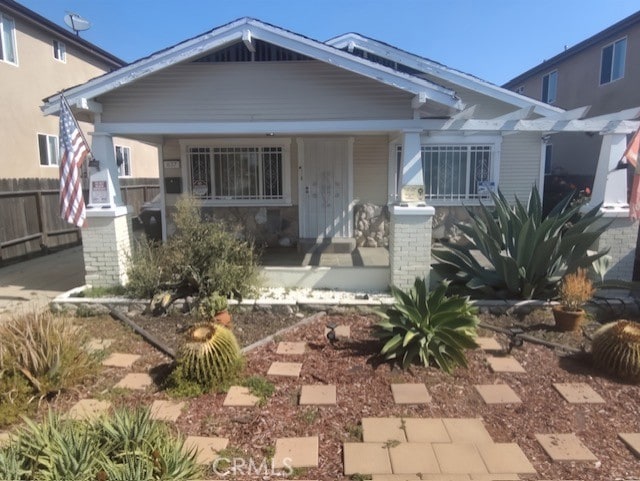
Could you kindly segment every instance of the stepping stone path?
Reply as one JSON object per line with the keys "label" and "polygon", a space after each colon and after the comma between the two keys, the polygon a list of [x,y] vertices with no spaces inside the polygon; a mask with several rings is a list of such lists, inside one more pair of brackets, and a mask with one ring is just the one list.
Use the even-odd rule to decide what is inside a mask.
{"label": "stepping stone path", "polygon": [[196,463],[204,465],[210,464],[218,458],[218,453],[227,447],[229,440],[226,438],[191,436],[187,436],[184,446],[185,450],[197,449]]}
{"label": "stepping stone path", "polygon": [[597,459],[579,439],[575,434],[536,434],[535,436],[538,441],[547,454],[550,456],[553,461],[596,461]]}
{"label": "stepping stone path", "polygon": [[[337,325],[334,330],[336,337],[337,340],[344,340],[350,338],[350,326],[346,325]],[[324,332],[325,339],[330,330],[328,327],[325,327]]]}
{"label": "stepping stone path", "polygon": [[73,406],[69,410],[66,415],[67,418],[75,420],[85,420],[94,419],[107,412],[111,409],[111,403],[107,401],[103,401],[94,399],[84,399],[79,401]]}
{"label": "stepping stone path", "polygon": [[254,406],[258,404],[260,400],[257,396],[252,395],[247,387],[239,386],[232,386],[229,390],[222,405],[225,406],[250,407]]}
{"label": "stepping stone path", "polygon": [[493,372],[525,373],[525,369],[521,366],[519,362],[510,356],[500,357],[495,357],[491,356],[487,357],[487,361],[490,367]]}
{"label": "stepping stone path", "polygon": [[589,403],[605,403],[604,399],[587,384],[585,383],[554,383],[553,386],[567,402],[574,404]]}
{"label": "stepping stone path", "polygon": [[10,433],[6,432],[0,432],[0,447],[2,447],[8,444],[10,439]]}
{"label": "stepping stone path", "polygon": [[507,384],[493,384],[489,385],[476,385],[474,386],[486,404],[514,404],[522,402],[516,393]]}
{"label": "stepping stone path", "polygon": [[[372,474],[374,480],[439,479],[475,479],[475,475],[484,476],[488,479],[518,479],[518,473],[535,474],[535,470],[518,445],[513,443],[494,443],[480,419],[428,418],[362,418],[363,443],[344,443],[344,475],[363,475]],[[415,474],[415,478],[407,477]]]}
{"label": "stepping stone path", "polygon": [[105,366],[112,367],[129,368],[142,356],[134,354],[117,353],[113,353],[101,363]]}
{"label": "stepping stone path", "polygon": [[476,337],[475,340],[481,350],[486,351],[502,351],[503,349],[501,345],[495,338],[491,337]]}
{"label": "stepping stone path", "polygon": [[182,413],[182,411],[185,406],[185,402],[175,402],[163,400],[155,400],[151,407],[151,418],[157,420],[175,422]]}
{"label": "stepping stone path", "polygon": [[407,383],[402,384],[391,384],[391,388],[395,404],[426,404],[432,401],[425,385],[419,383],[415,384]]}
{"label": "stepping stone path", "polygon": [[144,373],[129,373],[120,381],[114,387],[118,388],[134,390],[144,390],[153,384],[153,380],[148,374]]}
{"label": "stepping stone path", "polygon": [[336,385],[302,385],[299,403],[301,405],[336,405]]}
{"label": "stepping stone path", "polygon": [[86,351],[90,353],[102,351],[107,349],[115,341],[112,339],[90,339],[84,347]]}
{"label": "stepping stone path", "polygon": [[276,353],[282,355],[304,355],[306,347],[306,342],[280,342],[277,348]]}
{"label": "stepping stone path", "polygon": [[[626,444],[636,457],[640,457],[640,433],[619,433],[618,435],[621,440]],[[0,434],[0,440],[2,439]]]}
{"label": "stepping stone path", "polygon": [[272,363],[266,375],[274,376],[293,377],[299,377],[302,367],[302,363],[287,362],[279,362],[277,361]]}
{"label": "stepping stone path", "polygon": [[276,441],[274,457],[273,458],[274,468],[279,469],[287,467],[297,468],[318,467],[318,455],[319,441],[317,436],[311,437],[278,438]]}

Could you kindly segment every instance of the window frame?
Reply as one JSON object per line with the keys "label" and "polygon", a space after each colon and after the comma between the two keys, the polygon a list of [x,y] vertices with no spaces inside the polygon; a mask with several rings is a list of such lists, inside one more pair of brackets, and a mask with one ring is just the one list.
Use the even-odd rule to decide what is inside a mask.
{"label": "window frame", "polygon": [[[599,78],[599,85],[601,86],[610,84],[624,78],[625,77],[626,63],[628,40],[627,35],[605,45],[601,48]],[[616,45],[620,44],[624,41],[624,53],[622,57],[622,64],[621,75],[613,79],[616,56]],[[608,80],[603,81],[603,70],[605,66],[604,58],[605,50],[611,47],[611,63],[608,74]]]}
{"label": "window frame", "polygon": [[[114,147],[114,153],[118,170],[118,177],[123,178],[132,177],[131,160],[131,148],[127,146],[116,144]],[[123,160],[122,164],[118,166],[117,164],[118,156],[118,149],[127,153]],[[121,168],[125,165],[124,174]]]}
{"label": "window frame", "polygon": [[[36,137],[37,143],[39,162],[39,167],[59,167],[60,163],[60,152],[58,136],[53,134],[49,134],[38,132]],[[47,148],[46,149],[46,159],[47,163],[42,163],[43,158],[40,140],[41,137],[44,137]],[[55,162],[51,162],[50,156],[51,152],[50,147],[53,145],[55,148]]]}
{"label": "window frame", "polygon": [[[423,147],[446,146],[491,147],[491,157],[489,167],[489,182],[493,182],[497,191],[499,184],[499,174],[502,139],[502,135],[473,135],[469,136],[452,134],[451,133],[429,132],[429,135],[421,135],[421,153]],[[401,142],[390,143],[389,190],[389,203],[399,202],[399,194],[401,174],[399,169],[401,162],[397,155],[398,147],[403,147]],[[487,204],[491,206],[492,202],[491,196],[458,199],[433,199],[425,196],[425,201],[428,205],[439,206],[454,206]]]}
{"label": "window frame", "polygon": [[[184,179],[186,179],[184,191],[192,195],[193,184],[191,160],[189,154],[190,148],[281,148],[281,168],[282,198],[276,199],[263,199],[203,198],[195,198],[204,206],[292,206],[291,165],[291,138],[283,138],[263,139],[259,138],[242,138],[238,139],[180,139],[182,174]],[[210,177],[211,187],[214,188],[215,182],[213,175],[214,168],[210,168]]]}
{"label": "window frame", "polygon": [[[542,77],[542,85],[541,100],[546,103],[550,104],[554,104],[557,100],[558,82],[558,70],[556,69],[549,72]],[[553,98],[550,97],[551,88],[552,84],[551,80],[552,78],[556,80],[553,84]],[[547,83],[547,94],[545,99],[545,79]]]}
{"label": "window frame", "polygon": [[[14,66],[18,66],[18,50],[17,45],[16,30],[15,19],[9,16],[2,12],[0,12],[0,62],[6,63]],[[13,62],[5,58],[5,54],[6,48],[4,44],[5,34],[5,23],[7,20],[11,22],[11,32],[10,30],[11,37],[12,47],[14,58]]]}
{"label": "window frame", "polygon": [[62,63],[66,63],[66,44],[58,39],[53,39],[52,41],[53,55],[54,59]]}

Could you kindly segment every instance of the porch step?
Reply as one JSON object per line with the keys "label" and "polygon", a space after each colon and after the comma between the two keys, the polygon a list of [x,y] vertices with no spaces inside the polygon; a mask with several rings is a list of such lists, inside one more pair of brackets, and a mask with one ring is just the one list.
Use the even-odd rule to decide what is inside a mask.
{"label": "porch step", "polygon": [[308,254],[347,254],[353,252],[356,246],[355,238],[333,238],[320,241],[316,239],[299,239],[298,246],[298,251]]}

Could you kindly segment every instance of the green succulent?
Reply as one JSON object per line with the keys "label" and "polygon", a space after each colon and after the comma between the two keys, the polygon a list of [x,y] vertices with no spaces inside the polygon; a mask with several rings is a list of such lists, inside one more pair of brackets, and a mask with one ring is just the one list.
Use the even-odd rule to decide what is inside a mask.
{"label": "green succulent", "polygon": [[604,325],[594,334],[591,347],[593,361],[596,366],[614,376],[636,383],[640,382],[640,323],[624,320],[620,320]]}
{"label": "green succulent", "polygon": [[[603,222],[596,226],[602,217],[598,206],[583,215],[579,214],[580,204],[571,205],[572,196],[565,197],[547,216],[543,215],[542,204],[537,188],[533,186],[526,209],[516,197],[515,205],[511,207],[501,192],[493,193],[494,210],[482,204],[477,213],[467,209],[471,219],[470,224],[457,224],[470,243],[466,246],[450,244],[444,247],[432,249],[433,256],[438,262],[433,265],[434,270],[443,278],[451,281],[452,285],[487,297],[531,299],[547,299],[552,297],[557,286],[564,275],[575,272],[578,268],[587,268],[607,253],[608,249],[595,252],[589,250],[609,225]],[[473,251],[478,251],[491,266],[482,265]]]}
{"label": "green succulent", "polygon": [[395,287],[390,288],[396,302],[383,315],[383,320],[375,326],[374,335],[384,343],[379,354],[386,360],[398,362],[404,370],[418,359],[426,367],[433,362],[445,372],[451,373],[456,366],[467,366],[464,350],[478,347],[474,340],[479,322],[476,309],[466,297],[446,295],[448,283],[443,283],[430,293],[424,279],[416,278],[413,287],[406,293]]}
{"label": "green succulent", "polygon": [[181,367],[183,375],[188,379],[208,388],[221,387],[238,374],[242,366],[242,357],[237,339],[232,331],[222,326],[211,323],[201,323],[192,327],[187,334],[187,340],[180,350],[178,358],[178,363]]}

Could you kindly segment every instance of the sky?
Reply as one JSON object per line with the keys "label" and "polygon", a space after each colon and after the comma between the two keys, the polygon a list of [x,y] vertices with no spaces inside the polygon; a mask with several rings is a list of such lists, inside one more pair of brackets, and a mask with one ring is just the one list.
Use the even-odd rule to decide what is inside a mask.
{"label": "sky", "polygon": [[500,85],[639,10],[639,0],[178,0],[16,0],[48,19],[64,27],[64,14],[75,13],[91,22],[91,29],[81,33],[82,37],[128,63],[244,16],[252,17],[321,41],[349,32],[356,32]]}

